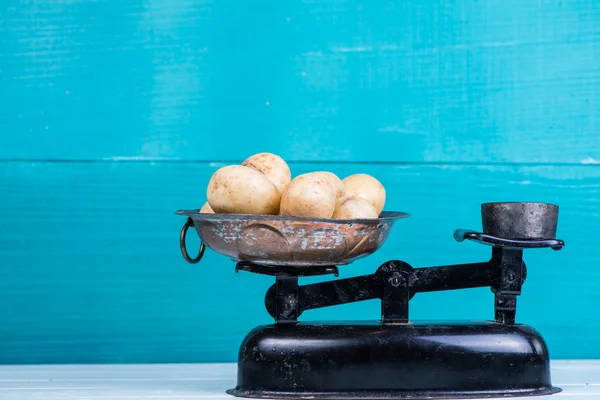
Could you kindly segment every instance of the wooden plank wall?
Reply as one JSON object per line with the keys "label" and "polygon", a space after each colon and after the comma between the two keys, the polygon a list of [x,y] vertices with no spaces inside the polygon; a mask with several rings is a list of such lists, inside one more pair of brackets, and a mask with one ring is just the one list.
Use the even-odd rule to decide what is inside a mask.
{"label": "wooden plank wall", "polygon": [[[361,171],[377,176],[388,189],[387,209],[411,212],[412,218],[400,222],[381,251],[342,270],[342,277],[368,273],[388,259],[404,259],[416,267],[487,259],[490,249],[471,243],[456,244],[451,237],[455,228],[480,228],[479,203],[487,201],[522,200],[560,203],[559,236],[568,242],[564,251],[529,251],[525,257],[530,271],[519,303],[518,318],[543,332],[554,358],[599,358],[600,254],[595,247],[600,220],[600,3],[595,1],[447,0],[405,1],[312,0],[286,1],[137,0],[121,2],[105,0],[4,0],[0,5],[0,363],[171,362],[233,361],[242,337],[255,325],[270,322],[262,303],[272,278],[233,273],[233,263],[209,251],[200,265],[188,266],[179,255],[178,232],[184,220],[172,214],[176,209],[200,207],[208,178],[218,168],[261,151],[274,151],[289,161],[294,174],[326,169],[343,176]],[[492,318],[491,291],[480,289],[416,296],[410,308],[415,319]],[[305,319],[370,319],[378,317],[377,301],[306,313]]]}

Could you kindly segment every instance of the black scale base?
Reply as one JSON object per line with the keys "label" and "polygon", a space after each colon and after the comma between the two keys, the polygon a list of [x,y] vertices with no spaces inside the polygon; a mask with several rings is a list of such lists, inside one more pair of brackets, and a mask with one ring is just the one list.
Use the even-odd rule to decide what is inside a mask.
{"label": "black scale base", "polygon": [[383,399],[422,398],[474,398],[543,395],[561,391],[551,385],[547,347],[541,336],[527,325],[509,325],[492,322],[386,324],[375,322],[342,322],[322,324],[270,325],[258,327],[249,333],[241,346],[238,368],[238,386],[227,393],[240,397],[290,399]]}

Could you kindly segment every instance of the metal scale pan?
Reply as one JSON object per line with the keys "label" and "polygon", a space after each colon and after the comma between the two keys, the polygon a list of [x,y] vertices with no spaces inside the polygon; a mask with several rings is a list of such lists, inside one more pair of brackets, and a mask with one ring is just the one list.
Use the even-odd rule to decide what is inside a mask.
{"label": "metal scale pan", "polygon": [[189,258],[185,245],[185,238],[188,228],[193,226],[205,246],[236,261],[248,261],[263,265],[300,267],[342,265],[346,265],[357,259],[371,254],[380,248],[386,240],[395,221],[410,215],[399,212],[383,212],[378,219],[348,219],[316,218],[264,215],[218,214],[199,213],[199,210],[179,210],[176,214],[189,217],[180,235],[182,252],[187,261],[197,262],[201,258],[203,250],[202,245],[198,256],[194,259]]}

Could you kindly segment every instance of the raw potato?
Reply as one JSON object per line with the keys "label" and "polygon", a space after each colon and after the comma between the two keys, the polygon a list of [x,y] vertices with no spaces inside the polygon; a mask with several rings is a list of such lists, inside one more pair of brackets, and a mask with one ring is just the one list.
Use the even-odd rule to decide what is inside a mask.
{"label": "raw potato", "polygon": [[368,201],[359,197],[344,197],[343,199],[339,200],[334,211],[333,218],[347,219],[360,218],[378,218],[378,214],[374,206]]}
{"label": "raw potato", "polygon": [[215,213],[258,214],[277,214],[279,211],[279,207],[281,196],[277,188],[267,177],[257,170],[248,167],[231,165],[221,168],[213,174],[208,186],[207,193],[208,202]]}
{"label": "raw potato", "polygon": [[291,172],[286,162],[280,157],[271,153],[260,153],[252,156],[245,160],[241,165],[252,168],[264,174],[277,188],[282,195],[291,180]]}
{"label": "raw potato", "polygon": [[317,171],[310,174],[321,177],[325,179],[330,182],[333,186],[336,194],[336,198],[344,197],[344,186],[341,179],[333,173],[326,171]]}
{"label": "raw potato", "polygon": [[366,174],[356,174],[345,178],[343,181],[345,195],[351,197],[360,197],[370,202],[375,208],[378,215],[383,211],[386,198],[386,193],[384,187],[378,180],[371,176]]}
{"label": "raw potato", "polygon": [[211,205],[207,202],[206,201],[200,210],[200,213],[209,213],[214,214],[214,212],[210,206]]}
{"label": "raw potato", "polygon": [[335,190],[332,184],[322,177],[312,174],[305,174],[299,176],[292,180],[283,194],[281,200],[280,215],[299,216],[321,218],[331,218],[334,212],[336,199],[335,194]]}

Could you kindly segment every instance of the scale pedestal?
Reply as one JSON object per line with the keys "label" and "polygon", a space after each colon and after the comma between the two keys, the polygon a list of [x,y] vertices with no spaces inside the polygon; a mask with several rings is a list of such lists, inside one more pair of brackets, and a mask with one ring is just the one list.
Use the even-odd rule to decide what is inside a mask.
{"label": "scale pedestal", "polygon": [[245,339],[241,347],[239,359],[238,386],[227,392],[236,396],[255,398],[370,399],[482,397],[540,395],[558,392],[551,384],[548,352],[543,339],[536,331],[525,325],[509,325],[491,322],[386,324],[377,322],[350,322],[338,324],[330,323],[325,324],[269,325],[256,328]]}
{"label": "scale pedestal", "polygon": [[[241,345],[238,362],[238,386],[227,392],[235,396],[253,398],[366,399],[431,398],[471,398],[546,395],[561,391],[551,385],[548,348],[540,334],[527,325],[515,324],[516,306],[527,272],[522,256],[524,248],[562,248],[565,243],[556,239],[507,239],[470,231],[457,230],[454,237],[458,242],[467,239],[492,246],[492,258],[486,262],[422,268],[413,268],[403,261],[390,261],[382,265],[374,274],[301,286],[297,283],[299,277],[338,273],[336,266],[298,269],[287,267],[267,267],[247,262],[237,263],[236,270],[276,276],[276,282],[267,292],[265,303],[267,310],[276,321],[274,325],[260,326],[250,332]],[[409,301],[416,293],[489,286],[495,294],[495,320],[487,322],[432,322],[422,323],[409,321]],[[382,299],[381,322],[298,323],[297,319],[305,310],[365,300],[375,298]]]}

